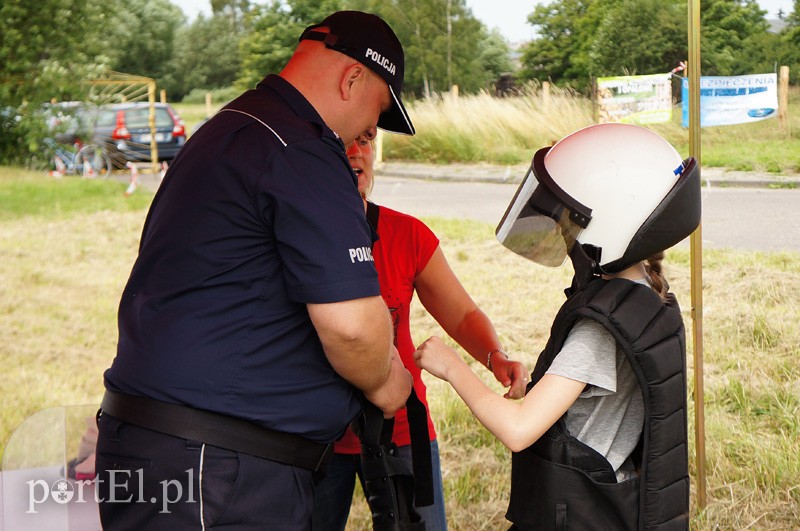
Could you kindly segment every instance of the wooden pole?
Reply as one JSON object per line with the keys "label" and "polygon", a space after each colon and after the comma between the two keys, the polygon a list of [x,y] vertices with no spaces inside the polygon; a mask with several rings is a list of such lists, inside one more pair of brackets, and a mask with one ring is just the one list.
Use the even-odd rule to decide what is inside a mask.
{"label": "wooden pole", "polygon": [[206,118],[210,118],[212,115],[212,95],[209,91],[205,95],[206,117]]}
{"label": "wooden pole", "polygon": [[155,81],[148,82],[149,121],[151,157],[152,167],[153,174],[157,175],[159,171],[158,168],[158,151],[156,139],[156,135],[155,102],[156,85]]}
{"label": "wooden pole", "polygon": [[[694,381],[696,465],[697,473],[696,483],[698,505],[701,511],[706,509],[705,425],[704,411],[703,344],[702,249],[702,222],[690,238],[691,282],[691,313],[693,325]],[[689,58],[688,64],[689,92],[689,137],[690,155],[696,159],[700,170],[702,172],[701,155],[700,88],[701,71],[700,66],[700,0],[689,0],[688,42]]]}
{"label": "wooden pole", "polygon": [[781,130],[788,136],[791,132],[789,129],[788,110],[789,67],[787,66],[781,66],[779,70],[778,97],[779,95],[778,110],[778,119]]}

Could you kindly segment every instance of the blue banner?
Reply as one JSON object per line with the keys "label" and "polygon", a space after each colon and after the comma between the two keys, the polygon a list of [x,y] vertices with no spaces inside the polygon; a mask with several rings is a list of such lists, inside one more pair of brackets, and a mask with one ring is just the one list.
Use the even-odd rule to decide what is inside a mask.
{"label": "blue banner", "polygon": [[[778,107],[777,86],[777,75],[773,73],[725,77],[719,76],[702,76],[700,80],[700,127],[739,124],[763,120],[777,116]],[[688,128],[688,108],[689,102],[687,77],[682,79],[682,126]]]}

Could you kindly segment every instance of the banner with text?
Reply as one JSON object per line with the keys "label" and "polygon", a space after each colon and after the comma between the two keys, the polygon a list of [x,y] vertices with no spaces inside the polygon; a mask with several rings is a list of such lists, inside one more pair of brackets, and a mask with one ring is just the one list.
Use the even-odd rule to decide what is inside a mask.
{"label": "banner with text", "polygon": [[672,114],[672,103],[671,74],[660,74],[597,78],[597,98],[599,109],[599,123],[616,122],[639,124],[647,124],[667,122],[671,120]]}
{"label": "banner with text", "polygon": [[[777,84],[777,73],[725,77],[721,76],[700,76],[700,127],[723,125],[729,125],[753,122],[777,116],[778,105]],[[688,78],[682,80],[682,126],[688,128]]]}

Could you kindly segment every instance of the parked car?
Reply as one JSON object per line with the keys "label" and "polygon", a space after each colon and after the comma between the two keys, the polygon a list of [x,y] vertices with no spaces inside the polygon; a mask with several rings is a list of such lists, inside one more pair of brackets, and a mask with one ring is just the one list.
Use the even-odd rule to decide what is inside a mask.
{"label": "parked car", "polygon": [[[150,103],[144,102],[104,105],[100,107],[94,125],[94,141],[105,147],[116,168],[123,168],[128,161],[137,162],[151,162],[151,131],[149,123]],[[171,161],[186,141],[185,123],[168,103],[155,103],[155,140],[157,145],[159,161]]]}

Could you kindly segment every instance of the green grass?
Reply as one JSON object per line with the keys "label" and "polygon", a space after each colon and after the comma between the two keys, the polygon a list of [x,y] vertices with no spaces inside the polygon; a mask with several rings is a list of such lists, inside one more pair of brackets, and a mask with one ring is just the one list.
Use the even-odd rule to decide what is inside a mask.
{"label": "green grass", "polygon": [[[771,173],[800,173],[800,153],[796,147],[800,137],[800,88],[790,88],[788,128],[782,130],[777,119],[764,120],[747,124],[741,124],[726,126],[706,127],[701,130],[701,153],[703,166],[722,167],[737,171],[759,171]],[[670,141],[680,152],[688,154],[688,132],[680,126],[680,112],[676,112],[672,123],[652,127]]]}
{"label": "green grass", "polygon": [[98,403],[102,394],[102,370],[114,356],[116,338],[115,314],[118,296],[135,257],[141,225],[152,195],[138,192],[125,198],[125,185],[114,180],[102,181],[68,177],[56,180],[42,172],[30,172],[0,167],[0,246],[3,258],[0,262],[0,362],[4,368],[0,375],[0,393],[4,397],[0,418],[0,441],[5,444],[14,428],[36,411],[54,406]]}
{"label": "green grass", "polygon": [[26,216],[35,216],[43,218],[54,219],[105,210],[139,210],[149,203],[149,199],[144,195],[136,194],[130,197],[124,197],[126,185],[113,181],[105,181],[97,179],[85,179],[78,177],[65,177],[58,179],[47,176],[45,172],[33,173],[13,168],[0,166],[0,172],[3,176],[3,185],[0,189],[0,221],[15,219]]}
{"label": "green grass", "polygon": [[190,135],[200,122],[214,114],[221,108],[221,104],[214,103],[211,107],[211,111],[210,116],[205,104],[183,103],[171,103],[171,104],[185,124],[187,134]]}
{"label": "green grass", "polygon": [[[0,394],[4,398],[0,419],[0,445],[5,445],[24,421],[41,410],[69,405],[74,417],[66,431],[72,448],[77,442],[84,418],[98,404],[103,391],[102,374],[116,354],[116,306],[134,259],[151,194],[140,191],[125,199],[122,183],[68,178],[55,180],[43,174],[0,167],[0,365]],[[696,503],[694,448],[694,389],[689,252],[679,248],[669,251],[665,265],[668,278],[683,307],[689,347],[690,443],[693,529],[796,529],[800,518],[800,294],[800,252],[775,253],[707,250],[703,252],[705,413],[708,508],[701,514]],[[498,247],[489,224],[456,220],[429,219],[453,268],[475,300],[493,320],[507,351],[532,369],[571,275],[568,267],[549,269],[531,264]],[[510,474],[510,453],[480,426],[446,383],[424,375],[439,437],[450,528],[455,530],[504,529]],[[417,303],[412,308],[412,331],[417,342],[442,331]],[[21,451],[18,436],[3,458],[16,464],[35,463],[34,458],[49,449],[31,445]],[[369,529],[369,516],[362,498],[355,496],[351,529]],[[492,387],[500,389],[483,367],[473,362],[472,367]],[[58,427],[59,410],[52,410],[38,420]],[[29,429],[28,441],[42,439],[42,430]]]}

